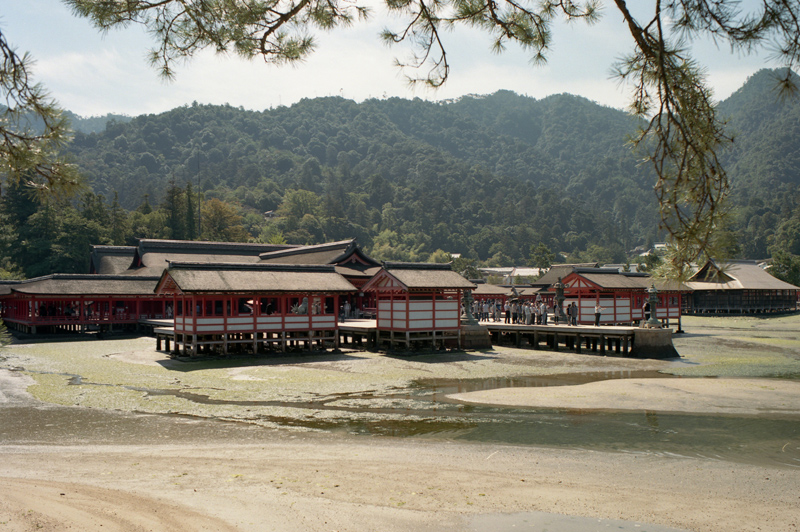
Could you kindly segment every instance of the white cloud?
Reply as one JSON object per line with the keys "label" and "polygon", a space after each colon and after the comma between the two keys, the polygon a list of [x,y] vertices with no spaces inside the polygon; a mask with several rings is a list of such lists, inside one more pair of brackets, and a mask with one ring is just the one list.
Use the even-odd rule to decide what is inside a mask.
{"label": "white cloud", "polygon": [[[484,94],[506,89],[538,98],[564,92],[581,95],[604,105],[624,107],[628,92],[609,76],[612,65],[633,43],[614,7],[607,8],[601,23],[591,26],[579,22],[555,26],[548,64],[538,67],[529,64],[529,55],[512,45],[500,56],[490,52],[490,38],[479,30],[463,29],[445,34],[452,69],[450,81],[439,92],[409,88],[403,73],[394,66],[394,57],[404,57],[409,51],[403,44],[389,49],[378,38],[379,29],[392,22],[378,12],[370,23],[358,23],[353,27],[317,35],[318,51],[298,67],[276,67],[231,56],[217,56],[209,52],[200,53],[188,64],[178,68],[175,82],[164,82],[144,58],[151,43],[140,26],[112,32],[103,37],[85,20],[74,17],[58,0],[30,2],[0,0],[3,16],[0,23],[9,40],[38,58],[35,74],[64,107],[85,116],[109,113],[139,114],[160,112],[196,101],[203,103],[224,103],[256,110],[290,104],[304,98],[338,95],[359,101],[371,97],[398,96],[406,98],[445,99],[472,93]],[[762,57],[736,57],[705,42],[695,45],[701,62],[709,66],[709,79],[719,100],[726,97],[740,86],[749,75],[765,65]]]}

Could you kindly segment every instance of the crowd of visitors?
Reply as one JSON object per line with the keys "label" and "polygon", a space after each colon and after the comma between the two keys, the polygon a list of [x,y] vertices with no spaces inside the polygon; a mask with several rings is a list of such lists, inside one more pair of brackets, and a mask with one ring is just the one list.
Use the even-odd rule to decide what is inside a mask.
{"label": "crowd of visitors", "polygon": [[535,301],[492,299],[477,300],[473,301],[471,310],[474,317],[480,321],[527,325],[547,325],[549,320],[552,319],[552,323],[558,325],[565,317],[567,325],[577,325],[578,315],[578,308],[575,302],[565,305],[563,311],[559,308],[557,303],[548,301],[538,296]]}

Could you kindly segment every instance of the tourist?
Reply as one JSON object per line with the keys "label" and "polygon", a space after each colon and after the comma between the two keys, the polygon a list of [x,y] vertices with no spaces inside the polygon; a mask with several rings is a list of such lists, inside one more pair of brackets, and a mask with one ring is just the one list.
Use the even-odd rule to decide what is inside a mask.
{"label": "tourist", "polygon": [[595,319],[594,326],[599,326],[602,312],[605,308],[600,306],[599,299],[596,303],[594,310]]}
{"label": "tourist", "polygon": [[526,301],[524,308],[525,320],[525,324],[527,325],[531,325],[532,321],[532,311],[530,303]]}
{"label": "tourist", "polygon": [[578,309],[577,305],[574,301],[572,304],[572,321],[573,326],[577,326]]}
{"label": "tourist", "polygon": [[541,305],[542,319],[542,325],[547,325],[548,311],[548,307],[547,303],[543,301]]}

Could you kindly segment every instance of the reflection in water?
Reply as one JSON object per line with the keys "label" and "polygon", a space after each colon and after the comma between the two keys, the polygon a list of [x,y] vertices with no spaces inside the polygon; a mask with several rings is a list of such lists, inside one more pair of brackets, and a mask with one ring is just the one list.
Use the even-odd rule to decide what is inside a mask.
{"label": "reflection in water", "polygon": [[[606,379],[668,377],[656,372],[622,371],[528,377],[416,381],[408,387],[381,393],[371,391],[320,396],[309,401],[249,401],[216,399],[191,390],[126,388],[142,392],[148,396],[170,395],[190,403],[244,407],[232,418],[227,416],[226,421],[364,435],[445,439],[648,454],[689,456],[781,467],[800,467],[800,424],[795,416],[780,416],[667,414],[650,411],[628,412],[515,408],[461,404],[448,399],[449,394],[508,387],[562,386],[582,384]],[[300,411],[296,416],[274,416],[259,414],[257,407],[287,407]],[[73,375],[71,384],[93,385]],[[71,412],[77,413],[80,409],[65,409],[60,415],[69,417]],[[313,415],[325,411],[323,419]]]}

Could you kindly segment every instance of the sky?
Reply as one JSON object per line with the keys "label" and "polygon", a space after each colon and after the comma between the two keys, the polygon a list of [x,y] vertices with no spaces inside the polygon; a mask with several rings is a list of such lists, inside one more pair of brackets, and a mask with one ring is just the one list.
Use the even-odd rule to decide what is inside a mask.
{"label": "sky", "polygon": [[[102,34],[86,20],[77,18],[58,0],[0,0],[0,29],[18,53],[29,52],[35,60],[33,75],[63,107],[85,118],[110,113],[134,116],[161,112],[194,102],[205,104],[226,104],[256,111],[290,105],[304,98],[339,96],[354,100],[391,97],[443,100],[470,94],[490,94],[503,89],[540,99],[552,94],[567,93],[583,96],[602,105],[624,109],[630,90],[611,77],[612,64],[632,48],[632,41],[617,10],[609,3],[599,24],[589,26],[582,22],[556,25],[546,66],[532,66],[526,53],[513,47],[499,55],[492,53],[490,37],[475,29],[461,29],[445,34],[452,75],[440,90],[409,87],[404,72],[395,66],[395,59],[407,57],[411,49],[403,45],[385,47],[377,36],[384,27],[399,28],[399,23],[377,11],[369,22],[358,22],[349,28],[315,34],[318,50],[305,62],[297,66],[272,66],[256,59],[247,61],[235,56],[203,52],[178,68],[175,80],[166,82],[148,62],[145,54],[154,43],[141,27],[135,26]],[[723,100],[744,84],[748,77],[761,68],[780,66],[769,62],[766,54],[741,56],[707,42],[694,43],[695,57],[704,65],[716,99]],[[636,7],[644,8],[651,0],[636,0]]]}

